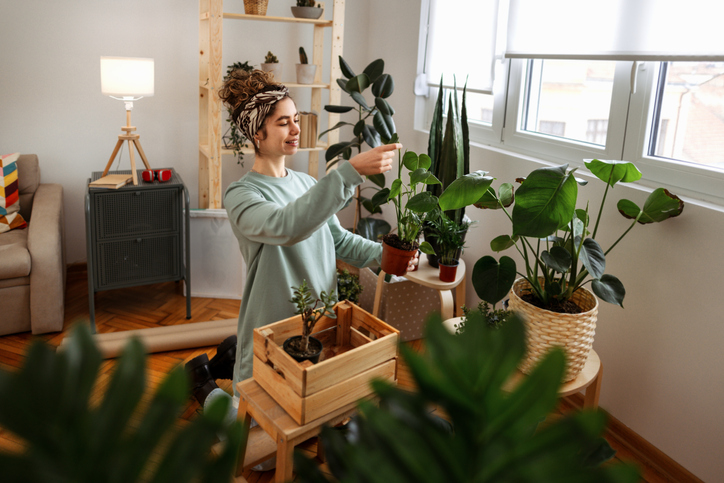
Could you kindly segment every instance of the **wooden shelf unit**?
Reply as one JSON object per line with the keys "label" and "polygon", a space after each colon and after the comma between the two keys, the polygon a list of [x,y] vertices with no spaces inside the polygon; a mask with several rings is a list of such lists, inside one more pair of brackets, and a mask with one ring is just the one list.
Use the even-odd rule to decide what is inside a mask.
{"label": "wooden shelf unit", "polygon": [[[329,103],[339,105],[341,98],[341,89],[335,80],[342,76],[337,59],[343,52],[344,9],[345,0],[333,0],[333,20],[251,15],[223,12],[223,0],[200,0],[199,33],[199,194],[198,207],[204,209],[222,209],[222,155],[234,153],[222,146],[222,116],[225,110],[217,94],[223,83],[222,46],[223,19],[282,23],[309,24],[313,26],[313,40],[312,63],[318,66],[314,83],[308,85],[289,82],[282,82],[288,87],[309,88],[311,97],[311,110],[322,115],[322,89],[329,89]],[[318,143],[317,147],[299,150],[308,153],[309,160],[308,173],[316,178],[319,170],[319,153],[338,141],[340,135],[336,130],[327,134],[327,143]],[[328,83],[322,80],[324,48],[324,33],[326,28],[332,28],[332,40],[330,60],[330,78]],[[327,113],[329,128],[339,122],[339,114]],[[254,153],[250,147],[248,153]]]}

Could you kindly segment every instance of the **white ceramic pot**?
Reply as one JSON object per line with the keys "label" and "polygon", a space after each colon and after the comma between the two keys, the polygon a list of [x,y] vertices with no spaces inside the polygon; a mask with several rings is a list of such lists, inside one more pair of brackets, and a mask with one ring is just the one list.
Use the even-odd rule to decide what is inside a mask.
{"label": "white ceramic pot", "polygon": [[313,84],[316,75],[317,65],[313,64],[296,64],[296,73],[297,83],[302,84]]}
{"label": "white ceramic pot", "polygon": [[322,8],[314,7],[305,7],[293,6],[291,8],[293,16],[297,18],[317,19],[321,17],[323,10]]}
{"label": "white ceramic pot", "polygon": [[282,63],[261,63],[261,70],[265,72],[271,72],[275,80],[281,81],[282,75]]}

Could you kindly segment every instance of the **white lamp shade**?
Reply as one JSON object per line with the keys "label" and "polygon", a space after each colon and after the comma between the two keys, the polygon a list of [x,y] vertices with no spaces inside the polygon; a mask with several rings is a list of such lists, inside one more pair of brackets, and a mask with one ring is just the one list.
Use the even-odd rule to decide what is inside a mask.
{"label": "white lamp shade", "polygon": [[102,93],[105,95],[121,97],[148,97],[154,95],[154,58],[105,57],[100,57],[101,69],[101,79]]}

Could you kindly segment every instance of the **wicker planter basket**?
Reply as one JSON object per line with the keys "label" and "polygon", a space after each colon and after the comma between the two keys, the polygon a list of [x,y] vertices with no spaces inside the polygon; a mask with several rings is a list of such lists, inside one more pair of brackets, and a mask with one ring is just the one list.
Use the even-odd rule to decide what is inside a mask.
{"label": "wicker planter basket", "polygon": [[510,294],[509,309],[517,313],[526,321],[528,351],[519,369],[527,375],[551,347],[557,345],[563,347],[566,353],[567,361],[566,372],[564,376],[564,383],[575,379],[582,369],[586,362],[593,343],[596,325],[598,308],[598,301],[594,294],[583,288],[578,289],[571,298],[585,312],[578,314],[569,314],[553,312],[536,307],[522,300],[520,294],[530,289],[529,283],[521,277],[514,284]]}
{"label": "wicker planter basket", "polygon": [[266,14],[268,4],[268,0],[244,0],[244,10],[247,15],[260,15],[265,16]]}

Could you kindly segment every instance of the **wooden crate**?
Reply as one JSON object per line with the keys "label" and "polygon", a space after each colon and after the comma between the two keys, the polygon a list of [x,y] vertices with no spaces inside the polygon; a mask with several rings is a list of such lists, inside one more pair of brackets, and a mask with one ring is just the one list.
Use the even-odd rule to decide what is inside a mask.
{"label": "wooden crate", "polygon": [[355,305],[343,300],[334,307],[337,319],[322,317],[314,328],[315,333],[331,327],[338,327],[315,336],[324,343],[324,350],[317,364],[297,362],[282,349],[283,342],[289,337],[301,334],[302,326],[301,316],[296,316],[254,330],[253,350],[254,348],[253,377],[298,424],[303,425],[333,411],[371,394],[369,382],[373,377],[396,381],[399,331]]}

